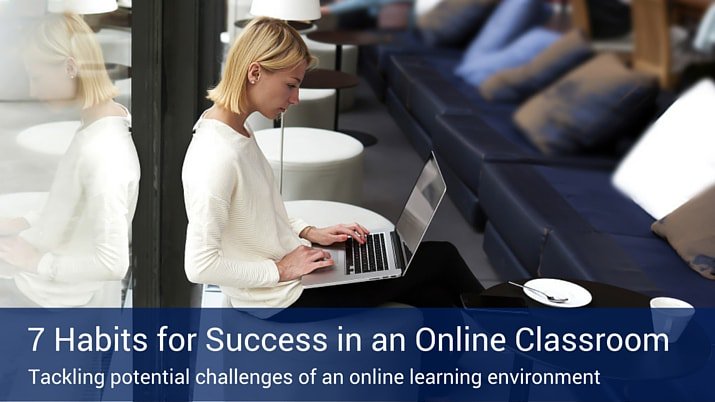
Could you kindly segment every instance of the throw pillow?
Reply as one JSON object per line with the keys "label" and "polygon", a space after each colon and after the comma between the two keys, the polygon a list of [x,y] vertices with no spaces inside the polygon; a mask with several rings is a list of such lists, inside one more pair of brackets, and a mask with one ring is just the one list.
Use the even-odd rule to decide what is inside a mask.
{"label": "throw pillow", "polygon": [[693,269],[701,275],[715,281],[715,207],[715,185],[684,204],[662,219],[652,224],[652,230],[658,235],[666,239],[675,250],[689,265]]}
{"label": "throw pillow", "polygon": [[[473,39],[463,57],[463,63],[474,59],[477,55],[500,50],[527,31],[532,28],[543,23],[548,15],[544,2],[540,0],[502,0],[474,39]],[[460,64],[455,71],[459,75],[463,68],[469,68]]]}
{"label": "throw pillow", "polygon": [[461,46],[477,32],[491,12],[497,0],[443,0],[437,7],[417,19],[417,25],[425,43],[431,46]]}
{"label": "throw pillow", "polygon": [[589,43],[580,31],[574,30],[562,36],[562,37],[537,56],[528,64],[499,72],[493,75],[483,82],[479,89],[482,96],[488,100],[508,102],[520,102],[554,82],[564,74],[594,55]]}
{"label": "throw pillow", "polygon": [[715,83],[709,79],[700,82],[679,97],[650,128],[620,163],[613,177],[613,184],[657,220],[662,218],[696,195],[715,183],[715,136],[712,131],[715,126],[715,114],[712,109],[715,99]]}
{"label": "throw pillow", "polygon": [[475,54],[473,58],[468,60],[463,61],[460,77],[474,86],[478,86],[489,77],[502,70],[516,67],[527,63],[559,39],[559,34],[555,32],[542,28],[533,28],[501,50],[483,54]]}
{"label": "throw pillow", "polygon": [[531,142],[545,154],[575,154],[597,149],[623,134],[647,113],[651,111],[657,92],[657,83],[653,77],[629,70],[617,56],[610,54],[603,54],[583,64],[547,88],[531,98],[516,111],[514,118],[517,125]]}

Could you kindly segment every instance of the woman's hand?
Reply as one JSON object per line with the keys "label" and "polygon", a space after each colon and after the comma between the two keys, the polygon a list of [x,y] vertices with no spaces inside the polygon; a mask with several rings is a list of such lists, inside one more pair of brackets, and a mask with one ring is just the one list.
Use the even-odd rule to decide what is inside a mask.
{"label": "woman's hand", "polygon": [[357,223],[350,224],[341,224],[322,228],[308,227],[301,233],[301,237],[306,239],[313,243],[324,246],[328,246],[335,243],[344,242],[350,237],[352,237],[361,244],[364,244],[366,237],[369,233],[368,229]]}
{"label": "woman's hand", "polygon": [[0,259],[5,261],[10,264],[27,271],[32,272],[36,272],[42,254],[29,243],[20,237],[15,236],[11,237],[0,238]]}
{"label": "woman's hand", "polygon": [[300,246],[289,253],[276,263],[279,273],[281,282],[296,279],[317,269],[327,267],[335,264],[328,252],[318,249],[305,246]]}
{"label": "woman's hand", "polygon": [[0,218],[0,236],[6,236],[15,235],[31,227],[25,218]]}

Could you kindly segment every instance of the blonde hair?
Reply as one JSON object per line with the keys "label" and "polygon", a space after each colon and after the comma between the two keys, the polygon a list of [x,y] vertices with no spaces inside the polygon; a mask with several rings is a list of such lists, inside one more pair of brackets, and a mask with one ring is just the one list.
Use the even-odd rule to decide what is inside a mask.
{"label": "blonde hair", "polygon": [[264,69],[271,73],[288,68],[292,68],[305,61],[308,68],[313,68],[317,64],[317,59],[311,55],[306,45],[298,32],[284,21],[266,17],[259,17],[251,21],[245,28],[230,49],[222,78],[216,87],[208,91],[208,98],[216,104],[230,110],[235,113],[240,113],[245,108],[248,73],[250,64],[256,62]]}
{"label": "blonde hair", "polygon": [[47,63],[64,63],[71,57],[77,65],[77,79],[78,85],[77,98],[85,109],[118,96],[118,90],[112,83],[106,70],[103,54],[94,33],[81,16],[73,14],[49,14],[37,25],[25,51],[25,57],[33,61]]}

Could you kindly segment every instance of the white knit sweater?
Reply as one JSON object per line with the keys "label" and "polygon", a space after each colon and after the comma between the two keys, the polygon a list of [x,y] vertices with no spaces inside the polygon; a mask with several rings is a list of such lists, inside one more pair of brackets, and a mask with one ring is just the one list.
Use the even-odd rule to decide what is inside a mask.
{"label": "white knit sweater", "polygon": [[14,278],[17,288],[34,302],[45,307],[104,306],[118,306],[120,281],[125,276],[129,265],[129,238],[131,223],[137,204],[140,169],[136,150],[130,135],[131,117],[110,116],[102,118],[79,130],[59,164],[45,205],[40,215],[26,217],[32,227],[20,235],[44,253],[39,263],[37,273],[19,272]]}
{"label": "white knit sweater", "polygon": [[308,225],[300,220],[289,218],[269,164],[256,142],[252,130],[246,125],[250,138],[240,134],[227,125],[217,120],[202,118],[196,123],[194,135],[185,158],[182,175],[188,223],[185,253],[185,269],[187,276],[192,282],[219,285],[234,307],[288,307],[303,293],[299,280],[280,282],[276,262],[300,245],[311,245],[297,235]]}

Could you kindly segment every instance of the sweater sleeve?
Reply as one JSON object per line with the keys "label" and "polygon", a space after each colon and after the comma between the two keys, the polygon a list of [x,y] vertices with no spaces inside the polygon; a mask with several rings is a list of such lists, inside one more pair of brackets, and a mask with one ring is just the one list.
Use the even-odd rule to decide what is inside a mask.
{"label": "sweater sleeve", "polygon": [[275,262],[269,259],[258,261],[241,261],[224,257],[221,246],[222,242],[221,237],[229,220],[230,196],[235,187],[235,173],[231,172],[232,166],[215,160],[211,164],[206,161],[195,170],[196,165],[184,166],[184,182],[186,209],[188,218],[187,235],[185,251],[185,271],[190,282],[248,288],[272,286],[279,282],[279,273]]}
{"label": "sweater sleeve", "polygon": [[61,282],[86,281],[103,281],[120,280],[126,275],[129,265],[129,226],[128,219],[129,209],[128,191],[113,191],[113,189],[105,188],[97,194],[92,195],[87,199],[85,208],[91,222],[93,242],[89,251],[84,253],[58,254],[51,251],[43,255],[38,266],[38,272],[41,276]]}
{"label": "sweater sleeve", "polygon": [[297,218],[289,217],[289,222],[291,227],[293,231],[296,235],[300,235],[300,234],[306,227],[310,226],[310,225],[301,219]]}
{"label": "sweater sleeve", "polygon": [[[126,274],[129,267],[129,242],[130,224],[136,199],[136,186],[138,186],[138,172],[122,162],[121,153],[102,152],[101,148],[96,152],[87,152],[87,156],[80,160],[78,178],[81,182],[82,216],[73,218],[90,222],[87,229],[92,232],[86,237],[91,239],[91,243],[82,247],[75,252],[66,252],[58,253],[52,249],[42,257],[37,269],[41,276],[60,282],[89,281],[106,281],[121,280]],[[55,230],[66,226],[60,225],[51,225],[59,227]]]}

